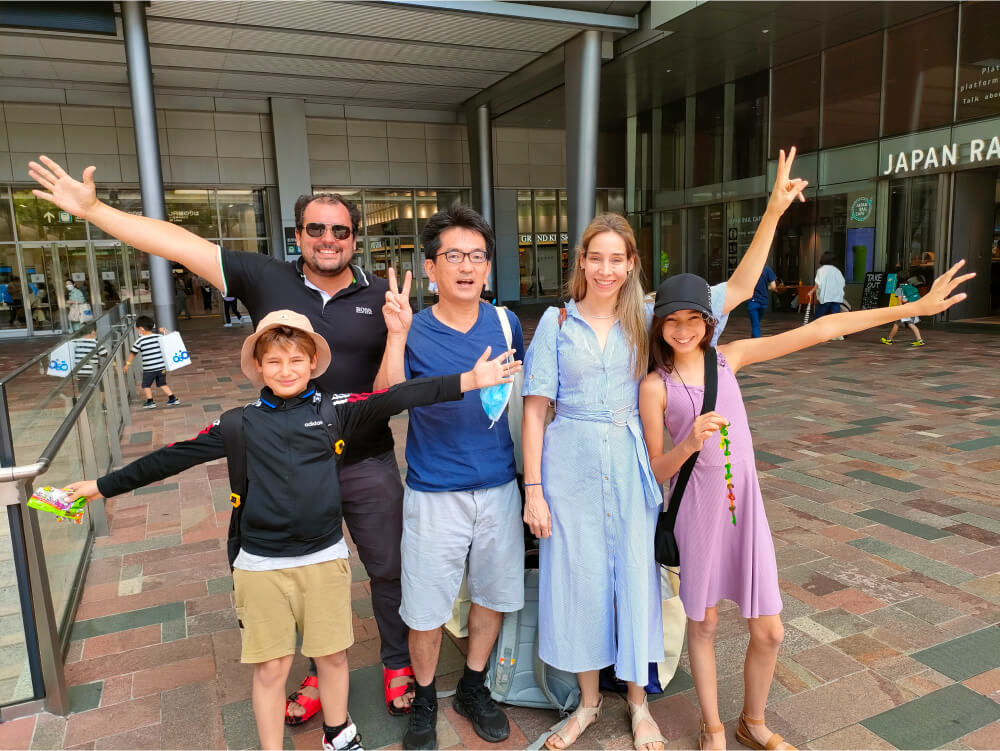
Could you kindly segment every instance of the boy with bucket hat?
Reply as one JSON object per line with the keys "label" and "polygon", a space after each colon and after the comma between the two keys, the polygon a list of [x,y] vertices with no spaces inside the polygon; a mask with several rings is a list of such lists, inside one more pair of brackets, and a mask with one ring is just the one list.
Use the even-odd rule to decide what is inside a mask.
{"label": "boy with bucket hat", "polygon": [[[284,688],[296,647],[296,630],[302,631],[302,652],[317,663],[324,712],[324,749],[361,749],[359,733],[347,714],[348,669],[345,650],[354,642],[351,621],[349,552],[343,536],[337,460],[356,432],[366,424],[414,406],[461,399],[463,392],[510,381],[521,363],[504,363],[508,351],[491,360],[489,347],[471,370],[461,374],[410,380],[375,394],[322,394],[312,382],[331,362],[330,348],[304,315],[281,309],[265,316],[241,349],[241,369],[261,390],[258,399],[237,411],[248,490],[243,498],[234,493],[234,506],[239,507],[239,549],[233,560],[236,607],[241,627],[243,663],[253,663],[253,702],[262,749],[281,749],[285,709]],[[168,477],[201,463],[228,456],[234,444],[224,416],[190,440],[173,443],[95,481],[76,481],[65,488],[76,497],[111,497]]]}

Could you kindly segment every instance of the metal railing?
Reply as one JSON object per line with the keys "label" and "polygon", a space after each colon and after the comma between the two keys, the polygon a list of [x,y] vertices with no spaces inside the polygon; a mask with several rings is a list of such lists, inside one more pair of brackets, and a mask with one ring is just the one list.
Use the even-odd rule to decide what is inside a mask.
{"label": "metal railing", "polygon": [[[69,697],[64,673],[65,657],[95,537],[109,534],[103,499],[89,503],[80,527],[27,507],[36,479],[51,471],[56,486],[106,473],[112,466],[121,464],[120,436],[129,419],[129,400],[135,389],[137,374],[122,374],[123,359],[135,336],[130,302],[125,301],[0,379],[0,505],[7,508],[11,562],[13,569],[23,635],[23,657],[14,648],[0,652],[0,717],[3,721],[42,710],[61,715],[69,713]],[[54,352],[75,353],[77,341],[92,340],[87,352],[53,379],[49,367]],[[14,628],[13,613],[0,614],[8,631]],[[33,462],[16,465],[16,453],[32,456]]]}

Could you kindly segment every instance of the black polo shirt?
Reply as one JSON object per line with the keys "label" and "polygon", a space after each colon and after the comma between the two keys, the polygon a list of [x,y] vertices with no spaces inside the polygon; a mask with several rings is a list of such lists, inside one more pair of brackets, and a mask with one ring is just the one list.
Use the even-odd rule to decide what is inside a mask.
{"label": "black polo shirt", "polygon": [[[325,338],[331,348],[332,362],[326,372],[315,379],[324,393],[331,394],[370,392],[384,353],[387,330],[381,311],[388,286],[387,280],[365,273],[360,267],[352,266],[354,281],[324,304],[321,292],[306,285],[300,257],[295,263],[281,261],[264,254],[223,250],[220,257],[225,287],[224,294],[233,295],[243,302],[255,324],[268,313],[276,310],[289,309],[307,316],[316,332]],[[343,460],[349,464],[393,449],[393,438],[386,419],[377,421],[356,433],[353,441],[345,449]]]}

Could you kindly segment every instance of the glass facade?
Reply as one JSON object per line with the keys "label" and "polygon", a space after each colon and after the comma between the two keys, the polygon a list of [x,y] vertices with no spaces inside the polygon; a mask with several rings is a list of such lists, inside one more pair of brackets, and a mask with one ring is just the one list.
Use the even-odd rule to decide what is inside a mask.
{"label": "glass facade", "polygon": [[[799,156],[792,173],[809,181],[805,202],[792,205],[779,222],[770,256],[771,267],[787,284],[811,284],[821,255],[829,250],[848,281],[847,301],[857,305],[867,272],[896,271],[925,289],[953,258],[955,196],[942,172],[979,168],[1000,180],[1000,60],[993,30],[1000,20],[1000,3],[966,2],[928,14],[718,85],[630,117],[632,132],[629,220],[655,262],[653,285],[666,274],[687,271],[705,276],[712,284],[728,277],[750,244],[765,207],[779,149],[797,146]],[[986,264],[976,272],[993,280],[988,309],[1000,308],[1000,244],[997,240]]]}
{"label": "glass facade", "polygon": [[883,135],[892,135],[922,130],[946,124],[952,121],[954,101],[958,9],[951,9],[889,30],[886,39],[886,59],[884,87],[885,97]]}
{"label": "glass facade", "polygon": [[423,250],[418,237],[430,216],[439,210],[455,205],[470,205],[471,191],[459,189],[368,189],[325,187],[314,187],[314,193],[336,193],[357,204],[362,213],[362,221],[357,238],[356,261],[367,271],[383,278],[388,278],[388,268],[393,267],[400,282],[407,271],[412,271],[411,303],[416,310],[433,303],[435,296],[423,271]]}
{"label": "glass facade", "polygon": [[[0,187],[0,334],[6,331],[21,335],[37,333],[62,333],[75,328],[68,318],[67,281],[72,281],[96,315],[124,299],[130,299],[140,308],[151,305],[148,256],[116,240],[96,226],[76,218],[35,197],[29,189]],[[269,249],[265,192],[261,189],[187,189],[165,190],[167,217],[172,222],[228,249],[267,253]],[[127,213],[142,215],[141,193],[136,188],[100,188],[98,199]],[[192,284],[188,309],[197,312],[212,312]]]}
{"label": "glass facade", "polygon": [[995,31],[1000,25],[1000,4],[993,2],[966,2],[961,7],[961,29],[959,47],[958,93],[956,121],[963,121],[1000,115],[1000,59]]}
{"label": "glass facade", "polygon": [[794,144],[800,153],[814,151],[819,146],[819,118],[821,79],[820,75],[821,63],[819,55],[814,55],[795,62],[776,67],[772,70],[770,158],[777,158],[779,150]]}
{"label": "glass facade", "polygon": [[881,97],[882,45],[882,33],[877,33],[827,50],[824,58],[823,84],[822,146],[828,148],[878,138]]}

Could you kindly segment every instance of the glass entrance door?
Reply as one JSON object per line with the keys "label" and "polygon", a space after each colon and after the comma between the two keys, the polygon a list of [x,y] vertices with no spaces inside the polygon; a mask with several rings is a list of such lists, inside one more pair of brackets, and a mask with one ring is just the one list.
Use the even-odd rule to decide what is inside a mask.
{"label": "glass entrance door", "polygon": [[102,311],[106,311],[129,296],[127,267],[124,246],[118,241],[95,241],[93,244],[96,276],[95,285],[96,292],[95,297]]}
{"label": "glass entrance door", "polygon": [[22,243],[20,247],[27,285],[28,304],[31,314],[34,331],[59,333],[67,329],[68,323],[64,315],[65,292],[63,275],[55,245],[48,243]]}
{"label": "glass entrance door", "polygon": [[403,236],[366,237],[367,269],[379,277],[388,278],[388,270],[391,266],[395,271],[398,284],[402,285],[405,273],[411,270],[413,277],[410,294],[410,305],[415,310],[419,309],[420,292],[423,284],[422,266],[419,262],[420,255],[419,249],[415,249],[415,238]]}

